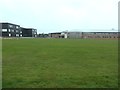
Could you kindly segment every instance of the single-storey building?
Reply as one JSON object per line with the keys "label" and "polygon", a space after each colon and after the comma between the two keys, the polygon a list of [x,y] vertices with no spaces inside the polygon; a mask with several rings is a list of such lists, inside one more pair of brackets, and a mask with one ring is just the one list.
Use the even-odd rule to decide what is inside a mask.
{"label": "single-storey building", "polygon": [[56,32],[54,33],[49,33],[49,37],[54,38],[62,38],[61,33],[63,32]]}
{"label": "single-storey building", "polygon": [[120,32],[77,32],[71,31],[73,32],[63,32],[55,33],[51,33],[50,32],[49,37],[56,38],[70,38],[75,39],[73,38],[79,39],[92,38],[105,38],[103,39],[108,38],[108,39],[112,38],[110,39],[114,38],[115,39],[120,38]]}

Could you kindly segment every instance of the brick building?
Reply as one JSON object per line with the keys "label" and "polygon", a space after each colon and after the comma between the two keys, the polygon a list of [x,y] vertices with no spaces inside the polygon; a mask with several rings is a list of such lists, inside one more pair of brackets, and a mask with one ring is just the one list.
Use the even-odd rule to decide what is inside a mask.
{"label": "brick building", "polygon": [[83,38],[107,38],[105,39],[109,38],[107,39],[114,38],[119,38],[118,32],[83,32],[82,37]]}
{"label": "brick building", "polygon": [[61,32],[58,32],[54,33],[49,33],[49,37],[54,38],[61,38]]}
{"label": "brick building", "polygon": [[67,36],[65,37],[69,38],[83,39],[88,38],[98,38],[104,39],[107,38],[105,39],[109,38],[108,39],[112,38],[110,39],[114,38],[115,39],[120,38],[120,33],[118,32],[61,32],[57,33],[50,33],[49,36],[53,38],[61,38],[62,35],[62,39],[63,37],[64,39],[66,34]]}

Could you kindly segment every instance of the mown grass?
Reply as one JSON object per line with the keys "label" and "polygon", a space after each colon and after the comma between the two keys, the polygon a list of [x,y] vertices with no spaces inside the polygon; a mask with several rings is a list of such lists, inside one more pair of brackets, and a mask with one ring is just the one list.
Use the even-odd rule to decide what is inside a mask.
{"label": "mown grass", "polygon": [[0,89],[2,89],[2,39],[0,37]]}
{"label": "mown grass", "polygon": [[4,40],[3,41],[3,49],[2,47],[3,55],[3,88],[56,88],[96,88],[101,87],[99,88],[107,87],[112,88],[118,87],[118,44],[117,40],[93,40],[83,39],[85,40],[77,39],[17,39],[6,40],[8,39]]}

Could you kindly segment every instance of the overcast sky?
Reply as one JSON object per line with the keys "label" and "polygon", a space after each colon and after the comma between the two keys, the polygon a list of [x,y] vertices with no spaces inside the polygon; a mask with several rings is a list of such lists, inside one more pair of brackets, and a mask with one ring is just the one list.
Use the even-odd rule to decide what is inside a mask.
{"label": "overcast sky", "polygon": [[98,29],[107,30],[111,30],[112,28],[117,29],[118,27],[118,1],[120,0],[0,0],[0,22],[8,22],[18,24],[22,26],[23,27],[28,27],[35,28],[37,29],[39,33],[43,33],[56,32],[68,30],[69,31],[80,30],[82,31],[87,30],[89,31],[93,29],[96,30],[94,29],[100,30]]}

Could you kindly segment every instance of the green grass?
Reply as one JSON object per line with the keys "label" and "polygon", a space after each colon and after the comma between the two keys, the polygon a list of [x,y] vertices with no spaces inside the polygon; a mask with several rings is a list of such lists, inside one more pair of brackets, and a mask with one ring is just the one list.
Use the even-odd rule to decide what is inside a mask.
{"label": "green grass", "polygon": [[0,89],[2,89],[2,39],[0,37]]}
{"label": "green grass", "polygon": [[11,40],[4,39],[3,42],[3,88],[56,88],[96,88],[100,87],[101,88],[106,87],[113,88],[118,87],[118,44],[117,40],[90,40],[86,39],[82,40],[78,39],[18,39],[20,40],[15,39],[11,39]]}

